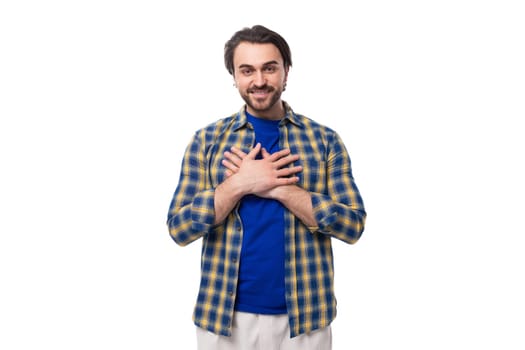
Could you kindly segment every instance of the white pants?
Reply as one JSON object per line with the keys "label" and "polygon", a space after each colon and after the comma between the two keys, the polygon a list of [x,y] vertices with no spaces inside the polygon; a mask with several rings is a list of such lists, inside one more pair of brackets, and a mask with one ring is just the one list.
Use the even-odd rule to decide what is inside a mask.
{"label": "white pants", "polygon": [[239,312],[235,312],[233,322],[232,336],[229,337],[217,335],[201,328],[197,327],[197,338],[198,350],[332,350],[331,326],[306,334],[302,334],[290,339],[290,332],[287,315],[264,315]]}

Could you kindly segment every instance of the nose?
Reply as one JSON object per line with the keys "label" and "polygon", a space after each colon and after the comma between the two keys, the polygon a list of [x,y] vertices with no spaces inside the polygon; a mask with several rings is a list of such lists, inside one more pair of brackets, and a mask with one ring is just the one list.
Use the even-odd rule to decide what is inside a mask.
{"label": "nose", "polygon": [[264,86],[266,83],[266,79],[262,71],[257,71],[254,77],[254,85],[260,87]]}

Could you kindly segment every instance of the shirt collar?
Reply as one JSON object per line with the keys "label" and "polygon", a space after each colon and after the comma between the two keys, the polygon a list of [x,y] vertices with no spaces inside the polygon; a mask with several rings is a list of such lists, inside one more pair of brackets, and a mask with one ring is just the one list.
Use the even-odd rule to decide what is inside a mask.
{"label": "shirt collar", "polygon": [[[301,128],[303,127],[303,123],[299,119],[287,102],[283,101],[283,105],[285,110],[285,115],[281,123],[281,124],[289,122]],[[237,114],[235,120],[233,127],[233,130],[236,131],[244,127],[248,126],[248,122],[245,110],[246,106],[244,104]]]}

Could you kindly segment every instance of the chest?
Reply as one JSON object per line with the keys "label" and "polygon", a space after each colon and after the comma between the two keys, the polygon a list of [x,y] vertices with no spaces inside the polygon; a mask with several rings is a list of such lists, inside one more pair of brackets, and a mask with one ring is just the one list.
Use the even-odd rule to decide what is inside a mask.
{"label": "chest", "polygon": [[212,187],[216,187],[226,179],[226,168],[221,164],[224,159],[224,152],[228,151],[234,146],[248,153],[258,141],[271,153],[284,149],[290,149],[293,154],[298,154],[300,159],[292,165],[301,165],[303,169],[298,175],[300,180],[298,185],[307,190],[321,193],[326,192],[329,171],[327,162],[328,156],[328,148],[322,139],[313,134],[295,132],[285,128],[281,128],[279,132],[260,132],[256,133],[253,129],[247,128],[238,132],[221,135],[213,142],[208,145],[204,156],[207,166],[207,179]]}

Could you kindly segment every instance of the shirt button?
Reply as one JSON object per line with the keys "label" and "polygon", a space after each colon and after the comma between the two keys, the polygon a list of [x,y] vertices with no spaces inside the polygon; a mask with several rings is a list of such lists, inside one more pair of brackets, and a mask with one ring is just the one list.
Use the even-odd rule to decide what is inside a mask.
{"label": "shirt button", "polygon": [[229,291],[228,294],[229,296],[233,296],[233,292],[231,291]]}
{"label": "shirt button", "polygon": [[235,263],[237,262],[237,258],[233,257],[235,258],[232,258],[232,262]]}

